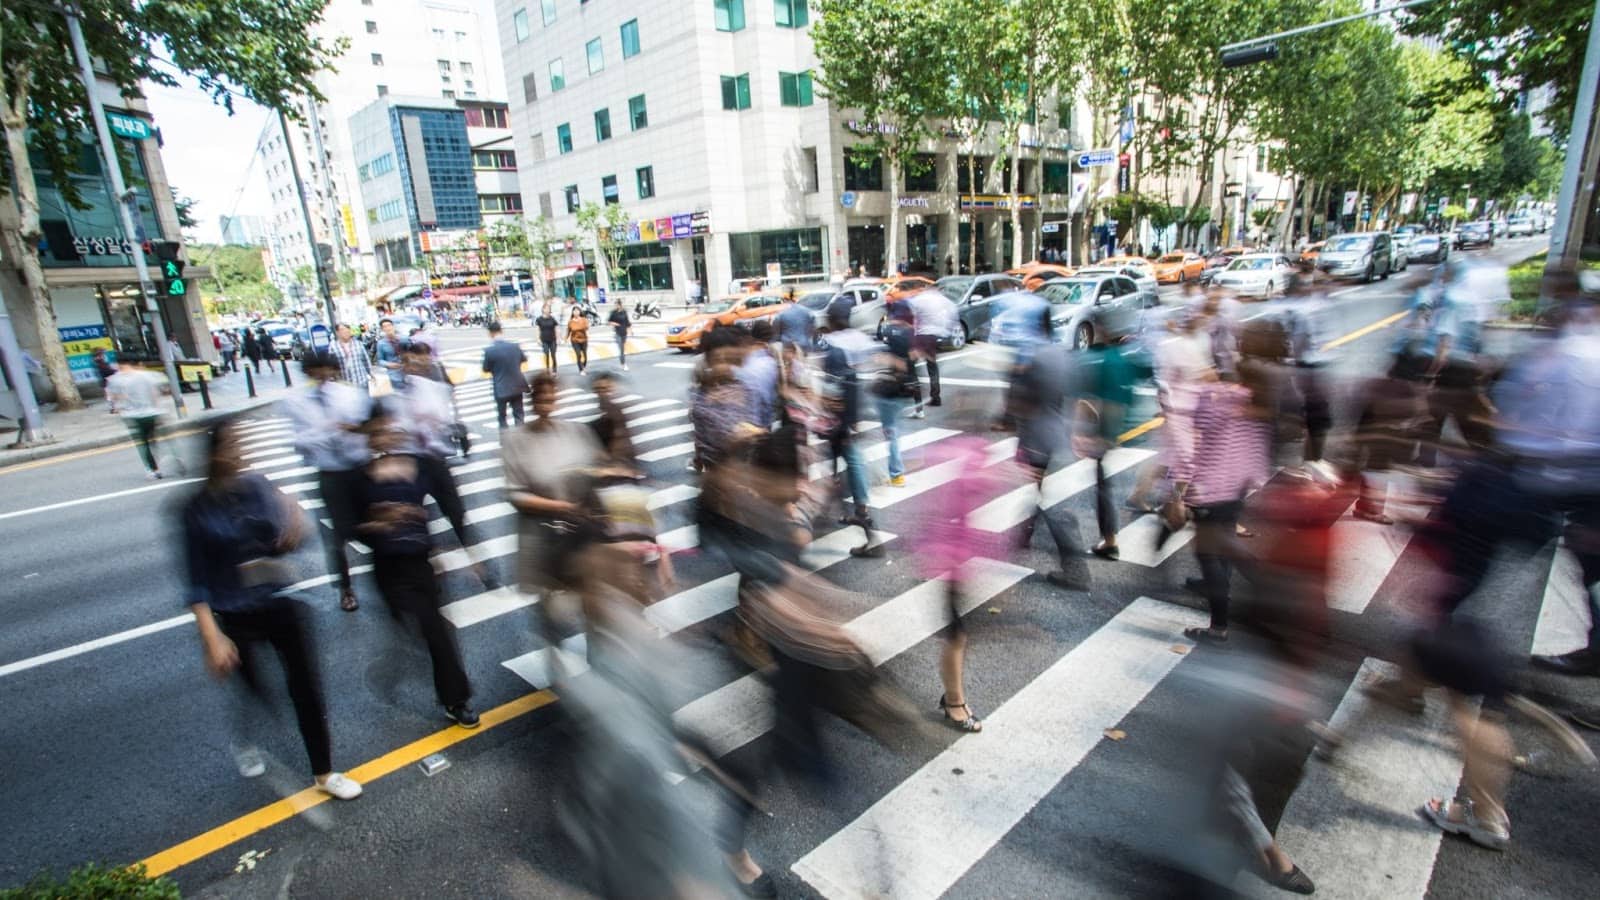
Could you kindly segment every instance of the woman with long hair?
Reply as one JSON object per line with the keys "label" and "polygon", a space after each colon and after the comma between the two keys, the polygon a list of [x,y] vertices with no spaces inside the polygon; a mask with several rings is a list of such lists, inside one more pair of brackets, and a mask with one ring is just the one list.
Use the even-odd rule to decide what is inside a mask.
{"label": "woman with long hair", "polygon": [[588,333],[590,324],[579,305],[574,304],[571,310],[568,322],[566,327],[568,339],[572,346],[576,363],[580,374],[585,373],[588,363]]}

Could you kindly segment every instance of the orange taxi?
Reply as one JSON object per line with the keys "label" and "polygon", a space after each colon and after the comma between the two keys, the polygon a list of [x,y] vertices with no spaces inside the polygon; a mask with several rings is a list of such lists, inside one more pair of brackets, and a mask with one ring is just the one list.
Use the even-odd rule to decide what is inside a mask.
{"label": "orange taxi", "polygon": [[1313,265],[1316,263],[1325,244],[1322,240],[1310,244],[1303,249],[1299,257],[1301,263]]}
{"label": "orange taxi", "polygon": [[1153,260],[1151,264],[1158,283],[1181,283],[1199,278],[1205,267],[1205,259],[1192,251],[1173,251]]}
{"label": "orange taxi", "polygon": [[1063,264],[1032,261],[1005,272],[1019,280],[1026,291],[1035,291],[1045,283],[1054,279],[1071,277],[1077,271],[1073,267]]}
{"label": "orange taxi", "polygon": [[703,335],[714,328],[731,326],[778,314],[789,305],[783,296],[769,291],[726,297],[700,305],[699,310],[668,323],[666,345],[684,352],[691,352],[698,349]]}
{"label": "orange taxi", "polygon": [[898,275],[882,281],[879,286],[883,293],[883,299],[887,301],[893,301],[905,298],[933,287],[934,281],[926,277],[914,275]]}

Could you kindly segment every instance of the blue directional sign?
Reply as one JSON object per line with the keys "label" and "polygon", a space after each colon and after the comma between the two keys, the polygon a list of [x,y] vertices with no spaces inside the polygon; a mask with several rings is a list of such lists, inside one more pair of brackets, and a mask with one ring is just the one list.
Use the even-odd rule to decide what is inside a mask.
{"label": "blue directional sign", "polygon": [[1113,149],[1094,149],[1079,154],[1077,158],[1078,165],[1082,168],[1111,165],[1117,163],[1117,152]]}

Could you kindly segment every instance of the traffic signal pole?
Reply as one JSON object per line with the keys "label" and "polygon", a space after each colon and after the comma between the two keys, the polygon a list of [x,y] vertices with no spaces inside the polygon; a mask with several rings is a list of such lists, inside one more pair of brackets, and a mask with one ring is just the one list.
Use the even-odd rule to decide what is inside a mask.
{"label": "traffic signal pole", "polygon": [[[326,280],[303,182],[296,160],[289,123],[286,113],[279,109],[279,121],[291,172],[293,177],[306,235],[307,244],[318,289],[323,301],[325,315],[330,331],[338,325],[329,285]],[[337,237],[330,234],[330,243]]]}
{"label": "traffic signal pole", "polygon": [[1576,271],[1586,226],[1593,203],[1597,167],[1600,163],[1600,117],[1596,115],[1597,94],[1600,90],[1600,0],[1597,0],[1590,24],[1586,53],[1567,143],[1565,164],[1559,191],[1546,268],[1547,273]]}
{"label": "traffic signal pole", "polygon": [[163,363],[177,415],[182,418],[187,412],[175,363],[170,349],[167,332],[158,304],[130,206],[131,196],[125,185],[94,74],[79,20],[71,6],[66,6],[63,10],[82,82],[86,91],[103,161],[120,216],[125,237],[136,248],[132,255],[141,290],[157,341],[159,355]]}

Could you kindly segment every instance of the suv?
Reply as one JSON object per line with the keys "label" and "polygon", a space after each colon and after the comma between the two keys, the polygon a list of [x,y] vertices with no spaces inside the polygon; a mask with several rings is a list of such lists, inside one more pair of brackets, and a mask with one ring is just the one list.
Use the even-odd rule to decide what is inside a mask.
{"label": "suv", "polygon": [[1331,277],[1340,278],[1357,278],[1367,283],[1377,278],[1387,278],[1393,270],[1393,241],[1389,232],[1367,232],[1337,235],[1327,240],[1318,257],[1316,265],[1318,270]]}
{"label": "suv", "polygon": [[1493,224],[1487,221],[1479,221],[1463,224],[1456,230],[1456,249],[1466,249],[1474,247],[1493,247],[1495,243],[1495,230]]}
{"label": "suv", "polygon": [[1022,284],[1013,276],[1002,274],[984,274],[975,276],[967,275],[947,276],[936,281],[935,288],[945,294],[957,307],[960,323],[957,333],[950,335],[949,344],[957,349],[965,345],[967,341],[987,338],[994,311],[990,307],[990,300],[997,295],[1019,290]]}

